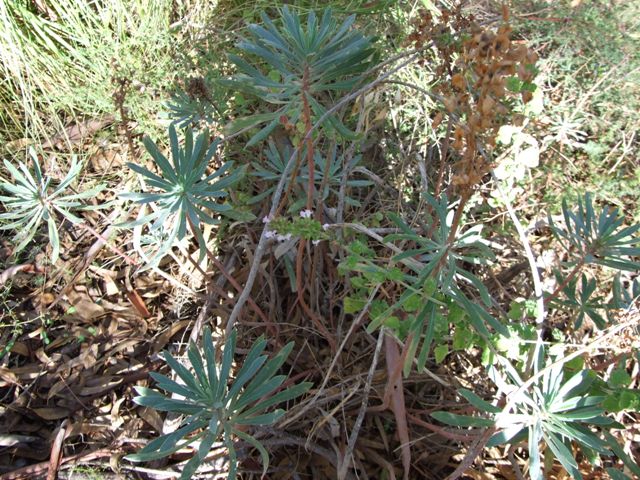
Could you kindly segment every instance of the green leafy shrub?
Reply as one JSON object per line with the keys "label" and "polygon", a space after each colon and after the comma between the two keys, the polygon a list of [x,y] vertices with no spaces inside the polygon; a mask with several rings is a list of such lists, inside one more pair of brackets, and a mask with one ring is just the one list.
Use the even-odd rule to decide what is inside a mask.
{"label": "green leafy shrub", "polygon": [[[459,427],[494,427],[499,430],[487,443],[488,447],[504,444],[516,444],[523,441],[528,442],[530,476],[532,480],[540,480],[544,478],[541,467],[541,441],[574,479],[582,479],[571,445],[574,441],[586,454],[611,456],[618,443],[609,436],[602,437],[596,432],[625,428],[607,417],[601,405],[604,397],[591,392],[591,387],[596,383],[597,375],[592,371],[583,369],[569,376],[562,362],[556,362],[543,370],[538,380],[528,386],[517,372],[507,366],[508,383],[503,380],[496,370],[490,370],[490,375],[499,386],[518,393],[509,401],[513,406],[513,412],[485,401],[469,390],[460,389],[459,394],[486,416],[480,417],[453,414],[448,412],[434,412],[432,416],[442,422]],[[632,461],[626,463],[635,471],[640,470]]]}
{"label": "green leafy shrub", "polygon": [[[462,388],[457,393],[481,414],[461,415],[452,410],[432,413],[436,420],[460,428],[492,429],[488,445],[526,446],[532,479],[544,478],[556,459],[575,478],[580,478],[579,463],[584,457],[595,464],[615,455],[637,476],[640,468],[624,454],[609,431],[622,427],[605,414],[640,409],[640,393],[632,387],[624,353],[610,376],[588,368],[571,338],[589,319],[599,331],[619,326],[616,310],[633,308],[640,290],[637,279],[625,290],[619,274],[614,280],[609,300],[593,270],[602,267],[633,272],[639,268],[638,225],[626,227],[617,209],[598,209],[590,193],[576,202],[576,209],[563,202],[563,223],[549,219],[550,229],[567,255],[556,272],[557,288],[545,296],[532,297],[528,284],[522,297],[502,305],[495,293],[501,282],[488,283],[496,237],[473,196],[484,191],[498,152],[491,144],[501,123],[511,120],[515,99],[506,99],[505,87],[527,99],[533,93],[534,57],[510,40],[508,24],[494,34],[465,21],[458,10],[448,13],[445,27],[433,24],[413,41],[426,52],[449,57],[439,68],[441,89],[432,99],[444,100],[449,117],[446,141],[438,146],[441,171],[429,172],[426,165],[436,166],[435,157],[424,163],[422,181],[397,190],[400,213],[367,205],[356,212],[374,227],[354,223],[324,224],[328,201],[359,207],[361,198],[342,189],[372,186],[370,181],[349,178],[362,156],[340,147],[344,139],[362,140],[347,127],[351,119],[339,111],[313,133],[319,141],[305,143],[292,171],[289,158],[320,117],[346,93],[358,87],[375,61],[374,39],[355,32],[353,17],[338,23],[330,10],[303,18],[284,7],[277,22],[262,14],[263,26],[249,25],[249,38],[237,46],[248,58],[230,55],[238,74],[217,84],[237,89],[235,101],[244,108],[228,128],[230,132],[250,131],[249,145],[256,145],[272,134],[283,132],[285,148],[269,141],[264,162],[252,161],[251,192],[237,195],[251,207],[272,197],[280,180],[286,191],[284,199],[272,202],[276,218],[264,217],[264,233],[253,258],[258,266],[268,237],[288,241],[275,249],[269,272],[278,275],[286,269],[291,281],[286,294],[296,293],[298,306],[325,291],[329,261],[345,253],[337,271],[345,276],[343,312],[348,315],[367,314],[367,333],[385,328],[402,344],[402,374],[423,373],[432,357],[440,365],[452,351],[463,353],[484,370],[499,392],[487,399]],[[167,457],[190,445],[195,453],[182,470],[184,480],[195,474],[217,441],[228,448],[231,479],[238,471],[237,439],[259,451],[266,473],[270,458],[258,435],[260,426],[271,425],[284,415],[278,404],[296,399],[310,388],[309,382],[282,389],[287,376],[278,374],[292,349],[291,343],[268,361],[263,337],[254,343],[241,366],[234,370],[236,332],[228,337],[219,363],[210,330],[205,328],[202,351],[190,344],[187,368],[166,352],[165,360],[178,379],[150,373],[161,392],[138,386],[136,404],[185,416],[177,430],[154,440],[128,460],[148,461]],[[143,142],[155,166],[129,165],[143,185],[141,192],[123,195],[143,206],[139,219],[128,224],[157,236],[152,262],[157,261],[178,241],[193,233],[202,256],[208,252],[202,227],[219,223],[221,215],[237,219],[241,213],[228,200],[230,191],[244,175],[245,168],[219,161],[220,141],[211,142],[207,132],[195,134],[192,128],[224,118],[202,84],[195,82],[176,92],[167,106],[172,117],[167,155],[147,136]],[[42,175],[37,157],[32,153],[35,171],[5,163],[15,182],[2,181],[5,229],[22,229],[16,239],[22,249],[46,220],[57,259],[59,248],[56,218],[81,221],[72,214],[96,190],[64,196],[81,169],[75,160],[68,175],[56,188],[49,189],[50,179]],[[529,168],[537,162],[538,143],[519,127],[502,134],[503,144],[513,146],[513,160],[502,177],[505,190],[526,178],[517,156],[525,151]],[[557,136],[585,140],[574,118],[554,127]],[[40,41],[56,46],[67,40],[69,32],[52,29]],[[445,114],[445,108],[433,118],[420,112],[434,135]],[[303,318],[328,311],[321,303],[309,301]],[[314,325],[330,343],[332,335],[319,314]],[[494,205],[509,205],[510,196],[496,190]],[[366,197],[388,201],[383,188]],[[260,104],[246,104],[243,94],[257,98]],[[412,130],[407,123],[397,128],[406,135]],[[625,477],[620,471],[608,471],[615,479]],[[436,48],[426,44],[436,33]],[[181,140],[178,126],[188,126]],[[313,249],[322,241],[331,247]],[[298,241],[298,255],[290,247]]]}
{"label": "green leafy shrub", "polygon": [[172,124],[169,128],[169,137],[172,162],[168,160],[153,141],[146,137],[143,144],[159,169],[159,175],[140,165],[129,163],[129,167],[144,178],[147,185],[153,188],[154,192],[126,193],[122,196],[131,199],[142,205],[153,204],[154,210],[136,221],[126,225],[131,226],[150,224],[150,232],[163,230],[167,235],[159,247],[154,257],[157,261],[172,247],[175,241],[185,237],[189,228],[198,239],[201,259],[207,251],[200,223],[217,224],[218,220],[208,212],[223,213],[232,211],[231,205],[217,203],[217,199],[226,197],[228,188],[235,184],[243,175],[244,169],[233,169],[233,162],[227,162],[211,174],[206,174],[207,167],[219,147],[219,142],[215,141],[209,145],[208,133],[201,133],[194,138],[192,128],[187,128],[185,135],[184,146],[180,145],[176,129]]}
{"label": "green leafy shrub", "polygon": [[81,223],[82,219],[71,212],[94,207],[86,206],[82,201],[93,197],[104,188],[103,184],[79,193],[67,193],[71,186],[81,172],[82,165],[74,155],[69,171],[58,185],[53,186],[51,177],[43,175],[36,151],[30,148],[29,152],[33,165],[33,173],[24,162],[18,162],[18,168],[5,159],[4,165],[13,178],[14,183],[0,179],[0,188],[8,194],[0,197],[7,212],[0,214],[0,222],[10,222],[0,226],[1,230],[15,230],[16,234],[13,239],[16,243],[15,252],[21,252],[34,237],[43,222],[47,224],[48,234],[52,249],[51,261],[55,263],[59,257],[60,249],[60,240],[58,228],[58,224],[61,218],[75,224]]}
{"label": "green leafy shrub", "polygon": [[[528,441],[530,474],[532,479],[544,479],[541,468],[542,444],[546,445],[545,458],[556,458],[573,478],[582,479],[571,443],[579,446],[581,452],[594,462],[602,455],[606,457],[616,454],[630,470],[637,474],[640,469],[619,447],[616,440],[607,431],[624,427],[606,416],[605,408],[611,411],[637,408],[637,393],[627,389],[624,382],[606,384],[594,371],[582,368],[576,372],[569,360],[570,355],[563,355],[566,348],[564,335],[560,334],[559,340],[550,347],[544,346],[540,337],[525,349],[533,360],[533,370],[529,369],[523,361],[515,365],[512,358],[502,355],[499,338],[492,349],[495,362],[488,368],[489,376],[502,392],[508,393],[507,407],[501,408],[482,399],[469,390],[459,390],[459,394],[485,415],[476,417],[435,411],[433,417],[445,423],[460,427],[490,427],[499,430],[486,446],[494,446],[505,443],[515,445],[523,441]],[[579,328],[585,317],[590,318],[598,328],[603,329],[609,325],[599,311],[624,306],[624,299],[630,300],[628,293],[620,293],[619,276],[614,286],[614,298],[618,300],[606,305],[603,298],[592,297],[597,287],[597,280],[583,275],[578,289],[577,276],[587,264],[595,264],[619,270],[637,270],[640,265],[632,259],[640,255],[638,232],[640,225],[624,227],[622,217],[617,211],[606,207],[596,214],[591,196],[588,192],[573,211],[563,202],[564,225],[559,226],[550,218],[549,222],[552,230],[569,256],[565,267],[573,267],[569,273],[557,272],[559,286],[546,298],[553,307],[568,310],[575,319],[574,328]],[[626,478],[619,472],[612,468],[609,473],[620,478]],[[550,467],[545,460],[545,469]]]}
{"label": "green leafy shrub", "polygon": [[196,452],[183,468],[180,479],[188,480],[205,459],[215,441],[222,441],[229,452],[230,466],[228,479],[235,480],[238,461],[234,444],[234,436],[244,440],[259,451],[263,462],[263,474],[268,470],[269,456],[264,446],[246,431],[246,427],[272,425],[285,414],[283,409],[269,410],[273,407],[298,397],[303,394],[311,387],[311,383],[305,382],[278,391],[288,376],[276,374],[287,359],[293,347],[293,341],[269,360],[262,354],[267,344],[265,339],[259,338],[250,349],[234,379],[230,381],[236,345],[236,331],[226,340],[220,365],[215,361],[215,347],[210,330],[205,328],[203,340],[203,355],[192,342],[188,350],[188,358],[194,373],[181,364],[167,351],[164,355],[166,362],[178,376],[181,384],[153,371],[151,375],[161,389],[184,398],[175,398],[144,387],[135,387],[139,395],[134,400],[137,404],[162,411],[178,413],[186,416],[176,431],[153,440],[138,453],[125,457],[132,461],[140,462],[163,458],[195,442],[200,442]]}
{"label": "green leafy shrub", "polygon": [[[299,128],[298,135],[304,132],[304,123],[299,127],[294,126],[304,119],[303,111],[307,106],[316,118],[327,111],[321,102],[351,90],[361,80],[361,76],[372,64],[374,38],[364,36],[351,28],[356,16],[351,16],[339,25],[333,17],[331,9],[326,9],[319,20],[314,12],[309,13],[305,26],[297,14],[293,13],[286,6],[281,10],[282,27],[278,28],[269,17],[262,13],[263,26],[251,25],[247,28],[252,38],[241,41],[238,45],[239,49],[258,58],[259,62],[269,70],[266,74],[237,55],[229,55],[230,60],[238,67],[239,73],[224,84],[254,96],[266,103],[278,107],[275,111],[237,119],[229,127],[232,132],[266,123],[268,124],[251,137],[247,145],[256,144],[267,137],[279,124]],[[324,126],[345,136],[353,136],[338,118],[332,116]]]}

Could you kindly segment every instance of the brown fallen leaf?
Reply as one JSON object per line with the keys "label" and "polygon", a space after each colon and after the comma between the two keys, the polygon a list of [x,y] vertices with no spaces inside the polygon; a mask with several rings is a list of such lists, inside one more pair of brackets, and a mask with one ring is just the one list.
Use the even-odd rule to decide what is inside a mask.
{"label": "brown fallen leaf", "polygon": [[58,407],[44,407],[40,408],[35,408],[31,410],[40,417],[46,420],[57,420],[69,417],[70,411],[64,408]]}
{"label": "brown fallen leaf", "polygon": [[35,143],[33,139],[27,138],[22,138],[20,139],[14,140],[7,143],[5,145],[6,150],[10,152],[16,152],[14,151],[24,150],[26,147]]}
{"label": "brown fallen leaf", "polygon": [[496,480],[495,476],[487,472],[481,472],[471,469],[470,469],[465,472],[465,477],[469,477],[474,480]]}
{"label": "brown fallen leaf", "polygon": [[46,149],[61,143],[67,140],[72,144],[80,143],[82,140],[109,125],[114,121],[113,115],[107,115],[98,119],[89,119],[83,122],[68,126],[65,130],[42,144],[42,148]]}
{"label": "brown fallen leaf", "polygon": [[70,387],[75,384],[78,379],[81,373],[77,371],[72,373],[66,378],[61,374],[59,373],[60,380],[55,383],[50,387],[46,397],[47,401],[60,393],[64,391],[63,395],[68,395],[69,391],[75,394],[75,391]]}
{"label": "brown fallen leaf", "polygon": [[0,383],[0,387],[5,387],[11,385],[18,384],[18,378],[15,373],[8,369],[0,366],[0,379],[2,380]]}
{"label": "brown fallen leaf", "polygon": [[84,292],[70,290],[67,294],[70,302],[74,308],[70,316],[73,319],[77,319],[89,323],[105,315],[105,309],[96,303]]}
{"label": "brown fallen leaf", "polygon": [[157,432],[162,432],[163,426],[163,420],[160,416],[156,410],[145,407],[140,407],[137,411],[138,415],[146,422]]}
{"label": "brown fallen leaf", "polygon": [[26,357],[30,356],[31,353],[29,349],[25,343],[20,341],[16,341],[11,348],[11,353],[13,354],[17,354]]}
{"label": "brown fallen leaf", "polygon": [[124,164],[125,156],[120,152],[113,148],[101,148],[89,157],[89,162],[95,171],[98,173],[110,172],[115,168],[120,167]]}
{"label": "brown fallen leaf", "polygon": [[94,395],[102,393],[110,390],[114,388],[122,382],[122,378],[114,378],[111,376],[104,377],[95,378],[88,380],[86,386],[80,390],[80,395],[83,396]]}
{"label": "brown fallen leaf", "polygon": [[0,434],[0,447],[10,447],[16,445],[20,443],[29,443],[41,440],[37,437],[25,435],[11,434]]}
{"label": "brown fallen leaf", "polygon": [[151,317],[151,314],[147,308],[145,302],[140,296],[135,289],[131,289],[126,291],[126,295],[129,300],[141,317],[146,318]]}
{"label": "brown fallen leaf", "polygon": [[[20,380],[34,380],[40,376],[42,372],[42,367],[36,363],[32,363],[27,365],[12,368],[10,372],[14,375]],[[0,372],[2,371],[0,368]]]}
{"label": "brown fallen leaf", "polygon": [[153,343],[153,354],[156,354],[160,352],[175,334],[176,334],[181,330],[187,327],[193,320],[183,320],[174,323],[166,330],[156,337]]}
{"label": "brown fallen leaf", "polygon": [[110,270],[92,265],[90,265],[88,269],[95,273],[103,279],[104,283],[104,293],[108,296],[113,296],[119,294],[120,290],[116,284],[115,280],[117,277],[117,272],[114,270]]}

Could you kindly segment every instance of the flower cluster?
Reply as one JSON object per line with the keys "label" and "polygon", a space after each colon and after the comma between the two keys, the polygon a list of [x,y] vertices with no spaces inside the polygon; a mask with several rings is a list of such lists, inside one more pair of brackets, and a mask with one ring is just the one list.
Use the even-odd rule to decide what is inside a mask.
{"label": "flower cluster", "polygon": [[299,217],[289,220],[282,218],[273,218],[269,216],[265,216],[262,220],[267,227],[265,233],[265,237],[269,239],[274,239],[280,242],[284,242],[299,237],[307,240],[311,240],[314,245],[318,245],[320,241],[330,239],[328,232],[331,225],[327,223],[323,224],[313,218],[313,211],[306,209],[299,212]]}

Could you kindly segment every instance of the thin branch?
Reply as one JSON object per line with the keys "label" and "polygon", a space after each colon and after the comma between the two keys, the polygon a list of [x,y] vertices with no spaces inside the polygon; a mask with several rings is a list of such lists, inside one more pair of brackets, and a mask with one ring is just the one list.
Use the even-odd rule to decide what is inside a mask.
{"label": "thin branch", "polygon": [[369,396],[374,374],[377,366],[379,354],[382,346],[385,333],[385,329],[383,327],[379,332],[376,347],[370,368],[367,377],[363,392],[363,397],[359,411],[348,441],[347,448],[340,461],[337,474],[337,478],[341,480],[345,479],[348,467],[350,463],[361,426],[367,409]]}
{"label": "thin branch", "polygon": [[359,314],[354,320],[349,330],[345,336],[334,356],[326,374],[325,374],[323,382],[310,401],[297,413],[282,423],[283,428],[290,424],[316,404],[316,400],[320,397],[329,381],[331,375],[337,363],[338,358],[355,328],[360,324],[365,315],[368,311],[375,298],[381,285],[377,285],[370,294],[366,304],[363,307]]}

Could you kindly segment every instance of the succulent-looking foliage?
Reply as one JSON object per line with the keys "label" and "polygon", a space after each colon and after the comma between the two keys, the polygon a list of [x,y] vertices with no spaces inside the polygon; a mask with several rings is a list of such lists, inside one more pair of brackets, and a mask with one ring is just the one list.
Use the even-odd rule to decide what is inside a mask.
{"label": "succulent-looking foliage", "polygon": [[632,261],[629,257],[640,256],[640,238],[635,235],[640,229],[640,224],[627,227],[623,227],[624,219],[617,210],[606,207],[597,215],[594,209],[591,193],[586,193],[583,201],[579,199],[577,210],[571,211],[564,200],[562,207],[565,225],[558,227],[549,216],[549,223],[554,234],[558,239],[563,247],[572,257],[577,258],[573,263],[582,262],[586,264],[596,264],[620,270],[634,271],[640,269],[640,262]]}
{"label": "succulent-looking foliage", "polygon": [[[278,28],[270,18],[262,13],[263,26],[249,24],[250,39],[244,39],[238,44],[238,48],[249,54],[254,55],[270,70],[266,74],[237,55],[229,55],[230,60],[238,66],[239,74],[224,83],[255,96],[277,107],[276,111],[239,119],[232,124],[231,130],[237,130],[266,123],[268,124],[250,139],[249,144],[255,144],[268,136],[280,122],[292,126],[300,121],[304,102],[308,102],[315,116],[320,116],[326,111],[319,99],[337,93],[350,91],[360,80],[362,75],[372,64],[374,38],[364,36],[352,29],[356,16],[350,16],[340,24],[333,18],[331,9],[326,9],[319,20],[314,12],[310,12],[305,23],[285,6],[281,11],[282,27]],[[328,123],[343,136],[353,136],[337,118],[331,118]]]}
{"label": "succulent-looking foliage", "polygon": [[[442,411],[434,412],[431,416],[444,423],[459,427],[494,427],[498,430],[487,444],[487,448],[503,444],[517,444],[522,441],[528,442],[530,476],[532,480],[543,480],[541,459],[543,442],[573,479],[582,479],[571,445],[573,441],[592,457],[599,455],[610,456],[615,453],[632,471],[637,472],[640,468],[622,452],[615,439],[607,431],[624,427],[606,416],[602,404],[605,397],[597,393],[593,386],[597,384],[597,376],[594,371],[584,370],[569,374],[561,361],[547,367],[538,382],[518,393],[512,412],[503,412],[502,408],[488,402],[469,390],[460,389],[459,394],[484,415],[480,417],[454,414]],[[506,362],[505,369],[509,380],[504,380],[493,366],[488,373],[503,391],[513,391],[514,387],[520,387],[525,383],[518,373]]]}
{"label": "succulent-looking foliage", "polygon": [[[465,264],[473,265],[486,264],[495,257],[481,236],[481,226],[473,227],[450,240],[452,209],[445,194],[439,200],[425,192],[423,196],[432,209],[433,215],[430,222],[435,226],[431,235],[421,235],[417,233],[397,215],[391,214],[390,218],[399,228],[401,233],[388,235],[384,241],[407,241],[416,246],[393,257],[396,262],[412,260],[408,265],[414,274],[406,276],[405,281],[409,286],[398,302],[398,306],[417,296],[423,298],[414,320],[411,324],[406,337],[411,339],[405,364],[405,375],[409,374],[410,365],[417,353],[421,341],[422,346],[418,355],[418,370],[424,368],[434,335],[436,318],[441,302],[433,301],[437,291],[445,298],[449,298],[468,313],[470,321],[480,334],[489,337],[490,333],[487,324],[503,335],[509,336],[508,330],[479,304],[469,300],[462,289],[470,286],[476,289],[485,305],[490,305],[491,301],[488,290],[477,276],[468,270]],[[370,331],[378,327],[386,317],[382,315],[368,326]]]}
{"label": "succulent-looking foliage", "polygon": [[[338,197],[340,185],[344,175],[343,158],[335,147],[328,152],[326,157],[318,152],[314,152],[314,183],[318,188],[323,187],[321,199],[324,203],[332,195]],[[249,202],[253,204],[263,200],[273,193],[279,180],[285,171],[287,162],[292,152],[289,148],[280,153],[273,142],[269,142],[269,146],[265,151],[267,160],[263,166],[257,162],[253,164],[256,171],[250,174],[274,185],[265,188]],[[299,211],[304,205],[306,200],[304,193],[309,183],[309,167],[305,165],[300,168],[296,177],[297,191],[300,195],[293,203],[288,211]],[[349,179],[345,182],[347,187],[354,188],[370,186],[373,182],[367,180]],[[361,156],[356,154],[347,167],[350,172],[360,162]],[[356,199],[346,196],[345,203],[349,205],[360,206],[360,204]],[[284,186],[288,186],[291,181],[290,176]]]}
{"label": "succulent-looking foliage", "polygon": [[606,328],[606,321],[601,312],[609,307],[602,298],[594,295],[597,285],[595,278],[587,279],[587,275],[583,274],[580,283],[580,287],[578,287],[578,278],[571,280],[563,290],[565,299],[560,299],[553,302],[554,306],[564,306],[577,311],[577,316],[573,323],[575,328],[580,328],[585,318],[586,317],[593,321],[597,328],[602,329]]}
{"label": "succulent-looking foliage", "polygon": [[215,361],[215,348],[210,329],[206,327],[203,338],[203,354],[192,342],[188,350],[188,357],[193,373],[166,351],[163,357],[180,379],[179,383],[163,375],[154,372],[150,374],[160,388],[181,398],[173,398],[144,387],[135,387],[139,395],[134,400],[137,404],[162,411],[178,413],[186,416],[176,431],[153,440],[138,453],[127,457],[131,461],[148,461],[165,457],[195,442],[199,445],[194,455],[185,465],[180,478],[184,480],[191,478],[206,457],[215,442],[222,440],[229,452],[229,480],[236,478],[238,462],[233,437],[244,440],[260,452],[265,474],[268,468],[269,457],[265,447],[246,431],[246,427],[271,425],[284,415],[284,410],[270,408],[298,397],[306,392],[313,384],[305,382],[279,390],[287,375],[276,375],[287,359],[293,347],[292,341],[269,360],[262,354],[268,341],[261,337],[254,344],[246,356],[242,365],[231,381],[232,367],[236,345],[236,331],[226,340],[220,365]]}
{"label": "succulent-looking foliage", "polygon": [[204,127],[215,121],[220,121],[224,113],[220,110],[219,105],[226,105],[225,93],[220,89],[215,88],[216,80],[211,74],[204,77],[195,76],[184,81],[184,88],[177,88],[172,95],[170,99],[166,104],[168,116],[172,119],[172,123],[178,127],[183,128],[191,125],[196,127],[200,126]]}
{"label": "succulent-looking foliage", "polygon": [[127,193],[122,195],[141,204],[153,204],[155,209],[151,213],[136,221],[128,224],[129,227],[153,222],[149,231],[154,232],[163,229],[168,232],[168,237],[160,247],[155,258],[160,258],[173,244],[176,239],[182,239],[187,233],[187,227],[191,228],[198,240],[201,259],[205,253],[205,243],[200,223],[217,224],[218,220],[210,212],[222,213],[232,211],[231,205],[218,203],[216,200],[227,196],[227,189],[238,181],[244,173],[243,169],[233,169],[233,162],[226,162],[220,168],[207,176],[206,171],[209,162],[215,155],[220,142],[214,141],[210,146],[207,133],[201,133],[194,139],[192,128],[186,130],[184,143],[181,147],[175,127],[172,124],[169,128],[169,135],[172,164],[160,151],[154,142],[146,136],[143,143],[160,171],[159,175],[142,166],[132,163],[127,164],[131,169],[142,176],[148,186],[154,188],[156,192]]}
{"label": "succulent-looking foliage", "polygon": [[104,188],[102,184],[83,192],[65,195],[65,193],[81,172],[82,165],[74,155],[72,159],[70,169],[64,178],[57,186],[53,187],[51,177],[43,175],[36,151],[30,148],[29,153],[33,163],[33,174],[24,162],[19,162],[18,168],[5,159],[4,166],[14,179],[14,184],[0,179],[0,188],[8,194],[0,198],[7,212],[0,214],[0,221],[9,221],[10,223],[2,225],[0,229],[5,230],[9,229],[17,231],[14,240],[17,244],[15,248],[16,253],[20,251],[32,240],[38,229],[43,222],[47,223],[49,240],[52,246],[52,263],[56,262],[59,256],[60,244],[57,221],[59,216],[74,224],[81,223],[82,219],[70,212],[74,210],[93,208],[85,205],[80,201],[93,197]]}
{"label": "succulent-looking foliage", "polygon": [[179,127],[185,127],[191,125],[203,123],[208,124],[215,120],[217,113],[212,103],[207,99],[191,96],[186,92],[182,90],[177,90],[166,104],[168,110],[168,114],[172,119],[172,123]]}

